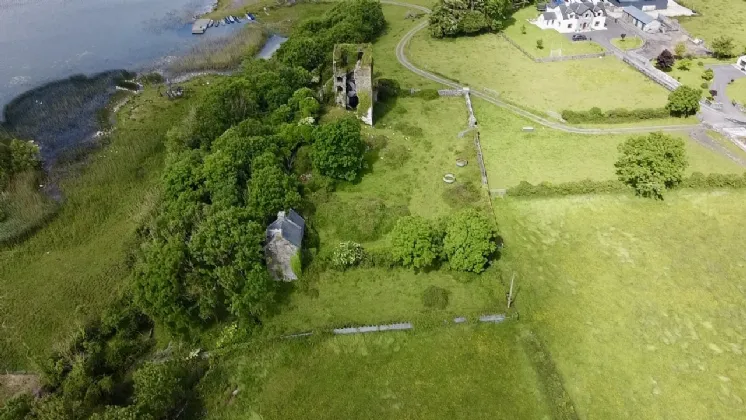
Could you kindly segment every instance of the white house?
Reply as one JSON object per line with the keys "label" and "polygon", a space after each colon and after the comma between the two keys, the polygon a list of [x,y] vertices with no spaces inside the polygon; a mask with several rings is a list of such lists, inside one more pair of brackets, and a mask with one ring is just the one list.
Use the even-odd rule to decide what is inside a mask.
{"label": "white house", "polygon": [[607,14],[605,9],[603,0],[565,0],[560,3],[547,5],[546,11],[539,15],[532,23],[543,29],[553,29],[563,33],[582,32],[606,29],[606,18]]}

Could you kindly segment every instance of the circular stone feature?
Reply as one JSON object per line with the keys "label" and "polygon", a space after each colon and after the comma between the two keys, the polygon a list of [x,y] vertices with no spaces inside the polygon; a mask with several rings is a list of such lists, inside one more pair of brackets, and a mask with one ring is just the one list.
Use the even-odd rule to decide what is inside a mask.
{"label": "circular stone feature", "polygon": [[465,159],[462,159],[460,158],[456,160],[456,166],[459,167],[465,167],[468,163],[469,162]]}
{"label": "circular stone feature", "polygon": [[454,174],[448,173],[444,175],[443,180],[446,183],[450,184],[454,183],[456,179]]}

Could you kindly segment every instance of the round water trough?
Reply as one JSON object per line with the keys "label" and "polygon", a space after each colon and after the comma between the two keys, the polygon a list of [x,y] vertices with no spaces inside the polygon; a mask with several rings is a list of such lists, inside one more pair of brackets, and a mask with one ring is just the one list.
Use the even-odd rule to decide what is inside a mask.
{"label": "round water trough", "polygon": [[459,167],[465,167],[468,163],[469,162],[465,159],[460,158],[456,160],[456,166]]}
{"label": "round water trough", "polygon": [[448,173],[443,176],[443,181],[448,184],[450,184],[454,183],[456,179],[454,174]]}

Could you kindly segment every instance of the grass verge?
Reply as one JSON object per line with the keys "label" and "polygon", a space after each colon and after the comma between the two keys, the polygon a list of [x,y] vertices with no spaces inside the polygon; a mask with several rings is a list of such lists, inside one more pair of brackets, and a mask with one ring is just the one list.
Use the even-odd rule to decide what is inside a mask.
{"label": "grass verge", "polygon": [[[544,181],[555,183],[583,180],[589,178],[595,180],[615,179],[614,163],[618,157],[617,146],[631,136],[645,133],[625,134],[591,135],[568,133],[539,126],[476,98],[474,102],[475,113],[480,123],[481,143],[491,188],[506,188],[516,185],[523,180],[534,184]],[[670,134],[679,136],[685,141],[689,162],[687,172],[718,173],[742,173],[744,169],[732,161],[702,146],[682,134]],[[534,132],[522,132],[524,126],[534,126]]]}
{"label": "grass verge", "polygon": [[617,38],[612,39],[611,43],[618,48],[624,50],[630,50],[640,48],[645,42],[638,36],[633,37]]}

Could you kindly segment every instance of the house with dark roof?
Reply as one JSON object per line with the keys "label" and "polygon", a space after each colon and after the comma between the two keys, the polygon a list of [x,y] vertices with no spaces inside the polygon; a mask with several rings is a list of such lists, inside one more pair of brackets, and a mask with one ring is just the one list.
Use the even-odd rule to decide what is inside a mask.
{"label": "house with dark roof", "polygon": [[266,230],[265,255],[269,271],[276,280],[289,281],[297,280],[300,273],[296,273],[297,264],[292,263],[295,258],[299,261],[303,238],[305,230],[305,221],[299,214],[292,209],[287,212],[283,211],[278,212],[277,219],[268,226]]}
{"label": "house with dark roof", "polygon": [[553,29],[563,33],[583,32],[606,29],[606,19],[607,15],[603,0],[566,0],[550,4],[544,12],[531,22],[543,29]]}

